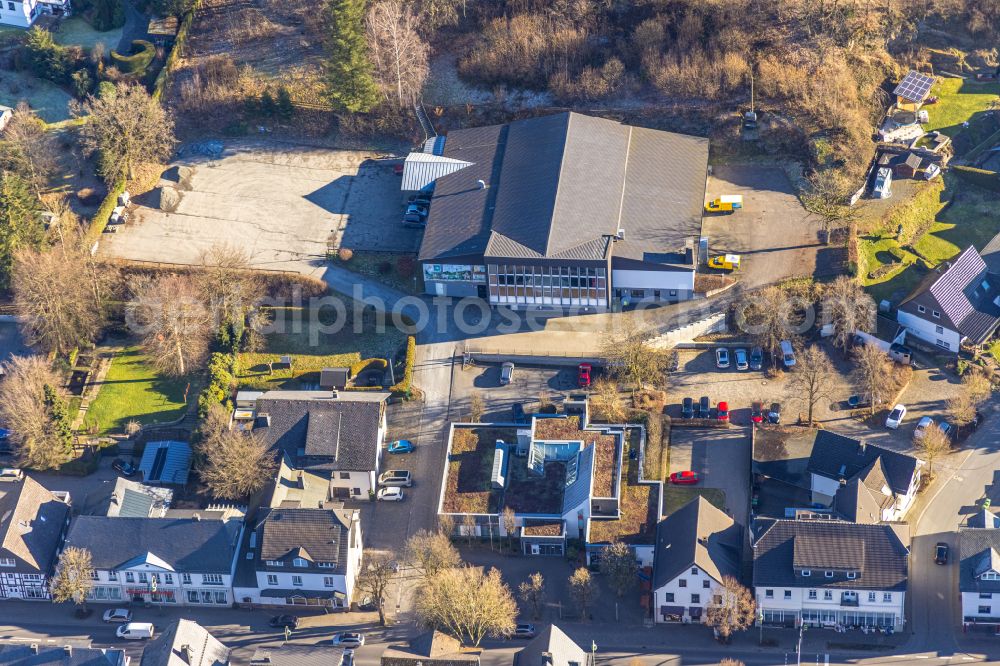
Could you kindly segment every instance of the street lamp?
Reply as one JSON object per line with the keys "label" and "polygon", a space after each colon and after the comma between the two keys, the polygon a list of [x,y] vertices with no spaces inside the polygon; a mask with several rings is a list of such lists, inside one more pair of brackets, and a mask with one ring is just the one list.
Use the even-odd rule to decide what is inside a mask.
{"label": "street lamp", "polygon": [[801,618],[799,619],[800,625],[800,630],[798,642],[798,655],[797,653],[798,666],[801,666],[801,656],[802,642],[804,631],[806,630],[806,626],[803,620]]}

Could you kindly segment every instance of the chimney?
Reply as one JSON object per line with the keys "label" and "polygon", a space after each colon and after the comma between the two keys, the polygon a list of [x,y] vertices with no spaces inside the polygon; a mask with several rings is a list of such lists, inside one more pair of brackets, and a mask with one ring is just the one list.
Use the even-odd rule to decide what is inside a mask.
{"label": "chimney", "polygon": [[488,188],[487,184],[484,180],[480,179],[477,182],[478,189],[479,189],[483,190]]}
{"label": "chimney", "polygon": [[190,645],[186,644],[181,647],[180,653],[182,657],[188,664],[192,664],[194,659],[193,651]]}
{"label": "chimney", "polygon": [[333,399],[337,399],[339,395],[337,390],[336,389],[332,389],[334,390],[331,390],[331,398]]}
{"label": "chimney", "polygon": [[866,442],[865,440],[861,440],[859,444],[859,455],[864,455],[866,452]]}
{"label": "chimney", "polygon": [[200,522],[201,518],[201,517],[199,513],[194,513],[192,517],[195,522]]}
{"label": "chimney", "polygon": [[543,666],[552,666],[553,662],[553,656],[551,652],[544,652],[541,654],[542,662]]}
{"label": "chimney", "polygon": [[616,237],[618,240],[623,241],[625,240],[625,229],[623,228],[618,228],[617,230]]}
{"label": "chimney", "polygon": [[40,653],[40,647],[38,643],[32,643],[30,646],[31,652],[36,655]]}
{"label": "chimney", "polygon": [[64,649],[64,653],[65,657],[69,658],[73,657],[72,656],[73,649],[71,645],[65,645],[63,649]]}
{"label": "chimney", "polygon": [[685,264],[694,264],[694,251],[692,247],[685,247]]}

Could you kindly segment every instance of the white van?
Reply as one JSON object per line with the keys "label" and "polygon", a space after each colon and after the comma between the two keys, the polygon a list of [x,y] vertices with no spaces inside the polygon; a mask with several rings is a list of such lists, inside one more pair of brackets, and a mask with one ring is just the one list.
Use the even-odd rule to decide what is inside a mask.
{"label": "white van", "polygon": [[115,631],[118,638],[129,640],[135,640],[152,639],[154,635],[154,625],[150,623],[140,622],[130,622],[121,626]]}
{"label": "white van", "polygon": [[784,367],[789,368],[795,366],[796,362],[792,345],[789,340],[784,340],[780,342],[780,347],[782,354]]}

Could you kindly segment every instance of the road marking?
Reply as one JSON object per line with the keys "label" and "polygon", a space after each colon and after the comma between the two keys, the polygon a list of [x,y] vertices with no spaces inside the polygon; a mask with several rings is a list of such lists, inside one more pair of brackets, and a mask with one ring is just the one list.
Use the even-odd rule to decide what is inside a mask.
{"label": "road marking", "polygon": [[928,659],[931,657],[928,655],[914,655],[915,658],[920,659]]}
{"label": "road marking", "polygon": [[825,659],[824,660],[825,666],[829,666],[830,661],[829,654],[830,653],[825,653],[824,657]]}

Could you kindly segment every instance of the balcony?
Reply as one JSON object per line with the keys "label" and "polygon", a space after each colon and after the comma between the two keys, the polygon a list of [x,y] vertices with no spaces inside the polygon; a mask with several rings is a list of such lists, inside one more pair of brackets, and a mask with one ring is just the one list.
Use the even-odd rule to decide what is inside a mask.
{"label": "balcony", "polygon": [[840,607],[859,607],[859,598],[857,592],[843,592],[840,601]]}

